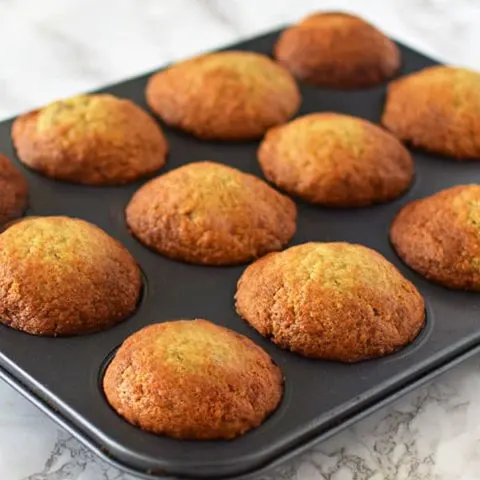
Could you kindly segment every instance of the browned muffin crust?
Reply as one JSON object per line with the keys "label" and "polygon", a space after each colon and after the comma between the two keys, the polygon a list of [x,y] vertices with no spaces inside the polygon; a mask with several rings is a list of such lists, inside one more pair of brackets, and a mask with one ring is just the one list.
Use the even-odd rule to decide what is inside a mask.
{"label": "browned muffin crust", "polygon": [[337,12],[313,14],[299,23],[283,31],[275,45],[274,54],[278,61],[290,70],[299,79],[315,85],[336,88],[353,88],[370,87],[394,76],[399,69],[401,60],[399,50],[395,44],[371,24],[355,16]]}
{"label": "browned muffin crust", "polygon": [[30,217],[14,223],[0,235],[0,322],[13,328],[37,335],[53,336],[82,334],[108,328],[129,316],[135,308],[141,291],[141,277],[139,269],[134,260],[124,247],[97,227],[82,220],[65,217]]}
{"label": "browned muffin crust", "polygon": [[277,408],[283,394],[283,378],[280,370],[273,362],[268,354],[246,337],[205,320],[179,320],[148,326],[134,334],[125,341],[106,370],[103,382],[105,394],[110,405],[129,422],[147,431],[183,439],[232,439],[258,426]]}
{"label": "browned muffin crust", "polygon": [[28,198],[28,185],[22,174],[15,168],[8,158],[0,154],[0,228],[11,220],[21,216],[24,212],[27,206]]}
{"label": "browned muffin crust", "polygon": [[446,189],[428,197],[410,203],[403,207],[396,217],[391,227],[390,234],[391,241],[399,256],[413,269],[430,280],[453,289],[480,291],[480,185],[463,185]]}
{"label": "browned muffin crust", "polygon": [[255,139],[262,136],[268,128],[283,123],[295,114],[300,104],[300,94],[294,79],[288,71],[264,55],[252,52],[230,51],[205,55],[181,62],[152,76],[147,85],[146,96],[149,106],[168,124],[204,139],[235,140]]}
{"label": "browned muffin crust", "polygon": [[106,94],[83,95],[55,102],[41,109],[28,113],[17,118],[13,125],[12,138],[20,160],[31,168],[46,176],[60,180],[83,184],[102,185],[124,184],[155,172],[164,165],[167,152],[167,144],[162,132],[155,120],[133,102]]}
{"label": "browned muffin crust", "polygon": [[394,133],[398,138],[415,146],[431,152],[454,157],[458,159],[480,159],[480,73],[466,69],[442,66],[428,68],[401,78],[389,84],[385,108],[382,118],[383,125]]}
{"label": "browned muffin crust", "polygon": [[149,182],[136,192],[126,209],[126,221],[131,231],[142,243],[167,256],[192,263],[218,265],[239,264],[260,256],[268,252],[281,249],[296,232],[296,206],[289,198],[279,193],[258,178],[222,164],[204,161],[192,163],[176,169]]}
{"label": "browned muffin crust", "polygon": [[309,202],[336,207],[347,207],[364,206],[388,201],[398,197],[409,187],[413,178],[414,168],[412,158],[408,151],[395,137],[368,121],[349,116],[332,113],[316,113],[301,117],[281,126],[269,130],[258,151],[259,163],[267,179],[280,188]]}
{"label": "browned muffin crust", "polygon": [[416,289],[397,269],[378,253],[362,245],[340,243],[308,243],[292,247],[282,252],[270,254],[258,260],[247,268],[238,282],[236,297],[237,312],[261,334],[269,338],[281,347],[308,357],[353,362],[390,354],[414,340],[424,325],[424,301]]}

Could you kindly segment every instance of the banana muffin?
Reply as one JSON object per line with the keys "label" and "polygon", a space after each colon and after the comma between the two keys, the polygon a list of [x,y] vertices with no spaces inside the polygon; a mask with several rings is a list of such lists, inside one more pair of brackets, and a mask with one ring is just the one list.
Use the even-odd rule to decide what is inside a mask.
{"label": "banana muffin", "polygon": [[147,101],[152,110],[162,118],[164,122],[202,139],[239,140],[260,138],[268,128],[285,122],[296,113],[300,104],[300,94],[294,79],[288,71],[264,55],[251,52],[229,51],[200,56],[174,65],[152,76],[147,84],[146,95]]}
{"label": "banana muffin", "polygon": [[316,113],[301,117],[281,126],[269,130],[259,149],[258,156],[260,165],[267,179],[280,188],[309,202],[336,207],[347,207],[364,206],[389,201],[401,195],[411,184],[414,172],[413,161],[408,151],[395,137],[368,121],[349,116],[332,113]]}
{"label": "banana muffin", "polygon": [[28,198],[28,185],[23,176],[11,162],[8,158],[0,154],[0,228],[5,224],[23,214],[27,206]]}
{"label": "banana muffin", "polygon": [[278,61],[291,71],[294,76],[308,83],[320,86],[349,89],[373,86],[394,76],[399,69],[401,60],[399,50],[395,44],[371,24],[353,15],[336,12],[318,13],[307,17],[299,23],[284,30],[277,41],[274,50],[274,54]]}
{"label": "banana muffin", "polygon": [[378,253],[364,246],[339,242],[335,243],[308,243],[292,247],[282,252],[270,254],[258,260],[247,268],[238,282],[236,297],[237,312],[261,334],[280,346],[308,357],[349,362],[353,362],[389,354],[412,342],[423,327],[425,318],[424,301],[416,289],[397,269]]}
{"label": "banana muffin", "polygon": [[29,217],[13,224],[0,235],[0,322],[13,328],[37,335],[54,336],[83,334],[108,328],[129,316],[135,310],[141,291],[141,276],[138,266],[125,248],[99,228],[83,220],[64,217]]}
{"label": "banana muffin", "polygon": [[281,249],[296,232],[296,206],[289,198],[277,192],[257,177],[218,163],[204,161],[185,165],[150,181],[136,192],[126,209],[126,221],[132,233],[143,243],[154,250],[172,258],[198,264],[226,265],[243,263],[272,251]]}
{"label": "banana muffin", "polygon": [[446,189],[428,197],[406,204],[396,217],[391,227],[390,236],[394,248],[407,265],[428,279],[450,288],[476,291],[480,291],[480,185],[462,185]]}
{"label": "banana muffin", "polygon": [[129,337],[123,344],[106,370],[103,382],[106,398],[115,411],[129,422],[147,431],[182,439],[232,439],[258,426],[277,408],[283,393],[283,378],[280,370],[265,351],[244,336],[205,320],[197,319],[172,321],[148,326]]}
{"label": "banana muffin", "polygon": [[57,101],[41,109],[20,116],[13,124],[12,137],[18,156],[23,163],[42,174],[51,178],[80,184],[103,185],[124,184],[153,173],[164,165],[167,152],[167,143],[160,128],[152,117],[132,102],[106,94],[82,95],[68,99]]}
{"label": "banana muffin", "polygon": [[396,80],[389,85],[382,123],[400,139],[416,147],[432,152],[460,159],[480,159],[480,73],[463,68],[437,66],[425,69]]}

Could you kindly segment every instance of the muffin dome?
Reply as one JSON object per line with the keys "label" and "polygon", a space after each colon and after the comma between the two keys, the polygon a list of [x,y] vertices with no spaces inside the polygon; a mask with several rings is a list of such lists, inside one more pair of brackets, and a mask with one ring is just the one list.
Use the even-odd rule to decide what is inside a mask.
{"label": "muffin dome", "polygon": [[149,105],[167,124],[181,129],[203,139],[237,140],[260,138],[269,127],[286,122],[299,109],[300,95],[294,80],[288,71],[264,55],[250,52],[229,51],[205,55],[176,64],[152,76],[147,86],[146,97]]}
{"label": "muffin dome", "polygon": [[286,67],[298,78],[308,83],[335,88],[353,88],[373,86],[395,75],[400,66],[400,53],[395,44],[372,25],[355,16],[343,13],[333,12],[311,15],[296,25],[288,28],[281,34],[275,46],[274,54],[278,61]]}
{"label": "muffin dome", "polygon": [[398,270],[378,253],[366,247],[345,243],[306,243],[261,258],[247,268],[238,282],[236,297],[237,312],[260,333],[280,346],[308,357],[352,362],[385,355],[393,352],[414,340],[424,324],[424,301],[413,285],[400,274]]}
{"label": "muffin dome", "polygon": [[107,400],[116,411],[129,422],[147,431],[184,439],[228,439],[236,437],[257,426],[279,405],[283,390],[283,379],[279,368],[275,366],[268,354],[246,337],[205,320],[181,320],[147,326],[125,341],[106,370],[103,383]]}
{"label": "muffin dome", "polygon": [[391,226],[390,237],[393,245],[400,257],[412,268],[428,279],[450,288],[480,291],[480,185],[464,185],[446,189],[431,196],[407,204],[399,213]]}
{"label": "muffin dome", "polygon": [[28,196],[28,186],[26,181],[23,176],[6,157],[0,154],[0,228],[6,223],[22,215],[27,206]]}
{"label": "muffin dome", "polygon": [[49,336],[82,334],[107,328],[129,316],[135,308],[141,292],[141,275],[135,261],[124,247],[97,227],[82,220],[64,217],[30,217],[15,223],[0,235],[0,323],[32,334]]}
{"label": "muffin dome", "polygon": [[287,124],[270,129],[260,147],[258,155],[260,165],[267,179],[286,191],[309,202],[330,206],[343,207],[363,206],[388,201],[400,196],[409,186],[413,178],[414,167],[410,154],[396,138],[370,122],[350,116],[331,113],[317,113],[301,117]]}
{"label": "muffin dome", "polygon": [[431,152],[462,159],[480,159],[480,74],[467,69],[442,66],[428,68],[401,78],[390,84],[383,116],[382,123],[400,139],[413,145]]}
{"label": "muffin dome", "polygon": [[187,262],[216,265],[225,265],[242,263],[283,247],[294,234],[296,227],[296,206],[288,197],[282,195],[254,176],[220,164],[205,161],[187,164],[155,179],[143,186],[133,197],[126,209],[127,224],[135,236],[147,246],[167,256]]}
{"label": "muffin dome", "polygon": [[83,95],[55,102],[43,108],[21,116],[13,124],[12,137],[18,155],[21,161],[31,168],[48,177],[75,183],[98,185],[124,184],[155,172],[164,165],[167,151],[166,141],[155,120],[134,103],[106,94]]}

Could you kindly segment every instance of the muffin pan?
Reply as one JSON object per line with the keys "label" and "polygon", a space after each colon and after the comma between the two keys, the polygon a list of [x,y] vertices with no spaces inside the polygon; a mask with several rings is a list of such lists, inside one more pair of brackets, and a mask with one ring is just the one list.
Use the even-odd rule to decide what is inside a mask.
{"label": "muffin pan", "polygon": [[[401,198],[388,204],[358,209],[328,209],[299,203],[298,231],[290,245],[311,241],[346,241],[364,244],[375,249],[396,265],[419,289],[427,302],[427,325],[413,344],[393,355],[352,365],[307,359],[282,350],[263,338],[236,315],[233,302],[236,282],[245,267],[207,267],[184,264],[162,257],[144,247],[128,233],[124,219],[124,207],[143,181],[120,187],[91,187],[55,182],[19,166],[28,178],[31,193],[28,215],[67,215],[83,218],[99,226],[126,246],[140,264],[144,274],[144,293],[137,310],[131,318],[104,332],[79,337],[59,338],[36,337],[0,326],[0,375],[94,451],[117,466],[145,478],[247,478],[292,456],[443,371],[480,348],[479,320],[480,294],[452,291],[430,283],[403,265],[388,242],[388,230],[393,217],[404,203],[456,184],[480,182],[480,171],[477,162],[464,163],[415,151],[416,179],[410,190]],[[286,389],[281,406],[262,426],[233,441],[200,442],[175,440],[146,433],[128,424],[108,406],[100,386],[103,371],[112,354],[125,338],[147,324],[173,319],[203,317],[247,335],[268,352],[284,372]],[[164,128],[171,149],[165,172],[188,162],[208,159],[218,161],[261,176],[256,157],[258,142],[240,143],[221,143],[200,141],[179,132]],[[317,111],[337,111],[379,122],[385,95],[385,85],[370,89],[345,92],[302,86],[303,102],[299,115]],[[143,76],[102,90],[130,99],[145,107],[144,90],[148,76]],[[436,63],[400,45],[403,57],[402,75]],[[234,46],[238,48],[270,54],[278,31]],[[15,160],[10,139],[11,121],[0,123],[0,151]]]}

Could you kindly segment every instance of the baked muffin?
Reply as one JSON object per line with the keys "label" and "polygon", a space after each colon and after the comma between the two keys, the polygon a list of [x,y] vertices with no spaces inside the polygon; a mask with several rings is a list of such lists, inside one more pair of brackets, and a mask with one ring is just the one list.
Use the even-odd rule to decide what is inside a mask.
{"label": "baked muffin", "polygon": [[480,185],[461,185],[444,190],[433,195],[407,204],[399,213],[391,226],[390,235],[391,241],[399,256],[413,269],[428,279],[450,288],[480,291]]}
{"label": "baked muffin", "polygon": [[351,362],[387,355],[399,349],[414,340],[424,325],[424,301],[414,286],[391,264],[378,253],[364,246],[345,243],[306,243],[261,258],[247,268],[238,282],[236,297],[236,307],[239,314],[261,334],[269,338],[281,347],[308,357]]}
{"label": "baked muffin", "polygon": [[412,159],[407,149],[393,136],[368,121],[349,116],[332,113],[315,113],[298,118],[285,125],[279,126],[269,130],[259,149],[258,156],[261,167],[267,179],[291,194],[298,196],[308,202],[337,207],[349,207],[362,206],[389,201],[401,195],[409,186],[413,178],[414,169]]}
{"label": "baked muffin", "polygon": [[104,391],[111,406],[129,422],[147,431],[183,439],[232,439],[261,424],[269,414],[277,408],[283,394],[283,378],[280,370],[273,362],[268,354],[246,337],[205,320],[178,320],[149,326],[134,334],[125,341],[106,370],[103,382]]}
{"label": "baked muffin", "polygon": [[431,152],[462,159],[480,159],[480,73],[466,69],[441,66],[428,68],[396,80],[389,85],[382,123],[400,139],[414,146]]}
{"label": "baked muffin", "polygon": [[53,336],[82,334],[108,328],[129,316],[135,310],[141,291],[141,275],[135,261],[124,247],[97,227],[82,220],[64,217],[29,217],[13,224],[0,235],[0,322],[13,328],[37,335]]}
{"label": "baked muffin", "polygon": [[28,196],[28,186],[26,181],[23,176],[6,157],[0,154],[0,228],[5,224],[23,214],[27,206]]}
{"label": "baked muffin", "polygon": [[288,71],[264,55],[251,52],[229,51],[209,54],[178,63],[152,76],[147,85],[146,96],[149,106],[169,125],[183,130],[203,139],[234,140],[254,139],[262,136],[268,128],[286,121],[295,114],[300,104],[300,93],[293,78]]}
{"label": "baked muffin", "polygon": [[400,66],[400,52],[395,44],[371,24],[353,15],[336,12],[318,13],[307,17],[299,23],[283,31],[274,47],[274,54],[278,61],[290,70],[297,78],[314,85],[345,89],[367,87],[378,84],[394,76]]}
{"label": "baked muffin", "polygon": [[226,265],[243,263],[272,251],[281,249],[296,232],[296,206],[289,198],[280,194],[258,178],[221,164],[206,161],[192,163],[178,168],[147,183],[135,194],[126,209],[126,221],[132,233],[147,246],[171,258],[199,264]]}
{"label": "baked muffin", "polygon": [[154,119],[132,102],[106,94],[83,95],[55,102],[41,109],[22,115],[14,122],[12,132],[13,142],[20,160],[31,168],[46,176],[57,179],[82,184],[101,185],[124,184],[155,172],[164,165],[167,151],[167,144],[162,132]]}

